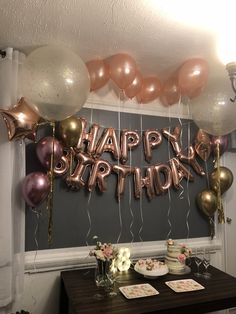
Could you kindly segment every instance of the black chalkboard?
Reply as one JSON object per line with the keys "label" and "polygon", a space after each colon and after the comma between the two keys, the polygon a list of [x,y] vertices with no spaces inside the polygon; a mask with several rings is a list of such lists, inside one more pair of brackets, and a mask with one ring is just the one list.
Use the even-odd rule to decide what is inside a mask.
{"label": "black chalkboard", "polygon": [[[169,238],[192,238],[209,236],[209,228],[207,219],[198,210],[195,203],[196,195],[207,186],[207,179],[195,173],[193,169],[189,168],[194,176],[194,182],[187,182],[184,178],[181,182],[183,188],[176,190],[172,187],[167,194],[155,197],[150,201],[144,192],[140,199],[134,199],[133,176],[127,177],[124,195],[118,203],[116,196],[117,175],[113,173],[107,178],[107,191],[102,193],[94,189],[90,194],[84,187],[79,191],[73,191],[68,188],[62,178],[55,178],[55,185],[53,215],[53,241],[51,248],[75,247],[93,243],[93,236],[98,236],[101,241],[127,243],[134,242],[163,240]],[[166,127],[174,127],[181,123],[183,132],[182,139],[182,147],[186,149],[189,143],[193,143],[197,128],[192,121],[182,119],[108,111],[93,109],[82,109],[79,115],[87,118],[88,126],[94,123],[100,124],[102,133],[104,128],[111,127],[115,128],[118,136],[118,129],[136,130],[140,133],[149,128],[160,129]],[[26,206],[26,251],[38,249],[48,249],[47,230],[48,217],[45,202],[38,210],[42,213],[38,215]],[[172,148],[164,137],[162,144],[158,148],[153,150],[153,156],[151,164],[164,163],[174,156]],[[35,144],[28,144],[26,150],[26,165],[27,173],[40,170],[45,171],[40,164],[35,153]],[[144,158],[142,143],[131,152],[127,165],[143,168],[149,165]],[[111,153],[103,153],[102,158],[113,164],[119,163],[111,157]],[[210,171],[212,167],[212,160],[206,163],[199,159],[199,163]],[[44,135],[46,130],[40,130],[39,137]]]}

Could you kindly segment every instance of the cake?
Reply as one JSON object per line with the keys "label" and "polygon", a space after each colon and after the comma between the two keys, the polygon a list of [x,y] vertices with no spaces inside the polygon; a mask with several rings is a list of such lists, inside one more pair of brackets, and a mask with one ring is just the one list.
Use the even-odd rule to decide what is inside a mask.
{"label": "cake", "polygon": [[167,254],[165,260],[167,267],[168,265],[169,273],[176,274],[184,274],[186,271],[185,259],[191,254],[191,249],[187,248],[186,245],[182,244],[178,244],[177,242],[170,239],[170,240],[167,241]]}
{"label": "cake", "polygon": [[155,259],[141,259],[137,261],[134,268],[137,272],[142,274],[146,277],[156,277],[161,276],[167,273],[168,273],[168,268],[165,264],[164,262],[159,261]]}

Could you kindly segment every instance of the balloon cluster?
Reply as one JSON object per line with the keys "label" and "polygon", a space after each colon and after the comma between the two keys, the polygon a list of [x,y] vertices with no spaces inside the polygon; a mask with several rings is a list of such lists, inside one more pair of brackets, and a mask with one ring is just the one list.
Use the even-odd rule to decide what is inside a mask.
{"label": "balloon cluster", "polygon": [[191,99],[197,97],[202,91],[207,83],[208,75],[208,66],[205,60],[198,58],[190,59],[185,62],[163,85],[157,76],[151,76],[143,77],[134,59],[126,53],[118,53],[104,60],[99,59],[91,60],[86,63],[90,77],[90,90],[95,91],[105,86],[110,78],[122,91],[123,89],[125,96],[131,99],[135,97],[139,103],[147,103],[154,100],[159,97],[163,105],[168,106],[178,102],[181,96],[187,96]]}
{"label": "balloon cluster", "polygon": [[[134,184],[134,196],[139,199],[143,189],[146,189],[148,198],[151,199],[155,196],[165,194],[172,185],[175,189],[180,189],[180,183],[182,179],[193,181],[194,177],[190,171],[184,164],[190,165],[195,172],[200,175],[205,175],[203,169],[197,161],[196,156],[199,151],[194,149],[193,145],[190,145],[186,153],[182,148],[180,139],[182,130],[180,126],[177,126],[171,130],[165,128],[161,130],[153,129],[148,129],[143,132],[142,136],[136,131],[124,129],[120,131],[120,140],[119,142],[114,128],[105,128],[99,137],[100,126],[96,123],[92,124],[89,130],[86,130],[87,124],[86,119],[82,118],[71,117],[59,122],[57,135],[61,142],[51,137],[46,137],[40,140],[37,145],[36,150],[37,155],[41,163],[47,170],[50,169],[50,157],[54,149],[54,174],[57,176],[65,176],[65,182],[71,189],[76,190],[86,186],[90,192],[97,186],[100,191],[104,192],[107,186],[106,179],[112,172],[117,175],[117,184],[116,193],[119,200],[124,193],[126,180],[128,176],[133,176]],[[165,163],[159,163],[146,167],[144,177],[141,168],[125,165],[128,159],[128,152],[136,148],[143,139],[144,155],[146,160],[149,164],[152,159],[152,150],[158,148],[162,143],[165,137],[171,145],[175,156]],[[39,197],[36,201],[29,201],[32,193],[34,196],[37,191],[27,189],[23,183],[23,194],[26,201],[31,206],[36,206],[44,199]],[[104,152],[110,152],[114,160],[120,160],[120,164],[112,164],[101,158]],[[37,186],[38,177],[31,176],[32,186]],[[89,174],[88,178],[85,174],[89,168]],[[88,180],[85,182],[85,176]]]}
{"label": "balloon cluster", "polygon": [[[202,213],[208,217],[211,225],[211,236],[214,237],[214,231],[213,218],[216,211],[218,211],[218,219],[219,223],[224,223],[224,215],[221,197],[231,186],[233,182],[233,175],[230,169],[223,167],[219,165],[219,157],[227,150],[228,144],[228,136],[212,136],[211,140],[208,135],[201,130],[198,133],[196,140],[195,148],[204,160],[209,153],[209,149],[208,145],[210,141],[212,148],[212,152],[215,158],[215,169],[210,173],[209,178],[209,183],[210,187],[200,192],[197,196],[197,204]],[[201,146],[198,141],[201,137],[203,139],[203,143]]]}

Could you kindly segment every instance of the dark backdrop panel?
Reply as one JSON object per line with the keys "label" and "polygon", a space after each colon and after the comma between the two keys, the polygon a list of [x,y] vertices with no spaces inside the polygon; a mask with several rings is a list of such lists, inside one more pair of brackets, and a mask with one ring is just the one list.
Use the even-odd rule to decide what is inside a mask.
{"label": "dark backdrop panel", "polygon": [[[53,213],[53,243],[51,248],[60,248],[82,246],[93,243],[92,238],[96,235],[101,241],[112,242],[133,242],[162,240],[168,238],[190,238],[209,236],[209,229],[207,220],[198,210],[195,203],[197,193],[207,187],[206,177],[199,176],[191,169],[195,178],[194,182],[187,183],[185,179],[181,181],[182,186],[181,190],[170,189],[170,193],[161,196],[157,196],[149,201],[144,191],[141,200],[134,199],[134,189],[132,175],[127,179],[124,195],[119,204],[116,198],[117,175],[113,173],[107,178],[107,192],[101,193],[95,189],[91,194],[85,188],[75,192],[68,189],[62,178],[55,178],[55,189]],[[137,130],[141,135],[141,129],[154,128],[173,127],[181,123],[183,131],[182,141],[184,149],[193,141],[198,128],[189,120],[153,116],[88,109],[83,109],[79,114],[87,119],[89,125],[94,122],[101,126],[101,133],[105,127],[113,127],[118,130],[126,128],[132,130]],[[41,213],[39,217],[30,209],[26,207],[26,250],[44,249],[48,249],[47,234],[47,225],[48,219],[45,203],[40,207]],[[163,138],[163,142],[157,149],[153,150],[153,157],[150,164],[166,162],[174,155],[172,149],[168,144],[167,140]],[[132,151],[126,164],[144,169],[148,165],[144,158],[142,142],[140,145]],[[28,144],[27,149],[26,165],[28,173],[39,170],[43,170],[35,154],[35,144]],[[119,163],[112,159],[110,153],[105,153],[101,156],[113,164]],[[40,130],[41,137],[49,131]],[[211,160],[208,164],[208,170],[211,170],[212,163]],[[205,163],[199,160],[200,164],[205,167]],[[34,235],[38,229],[37,236]]]}

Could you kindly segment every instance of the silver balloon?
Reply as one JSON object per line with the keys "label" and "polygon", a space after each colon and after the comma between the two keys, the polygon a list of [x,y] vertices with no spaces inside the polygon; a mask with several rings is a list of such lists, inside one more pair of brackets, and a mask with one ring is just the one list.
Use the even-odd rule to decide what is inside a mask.
{"label": "silver balloon", "polygon": [[21,81],[22,94],[26,97],[32,107],[39,115],[45,119],[52,121],[65,119],[79,111],[85,102],[89,94],[90,86],[89,74],[85,65],[78,55],[63,47],[51,46],[45,46],[35,50],[26,58],[22,72]]}
{"label": "silver balloon", "polygon": [[212,135],[219,136],[225,135],[231,132],[236,129],[236,103],[231,102],[230,98],[234,96],[231,86],[230,81],[225,70],[225,76],[220,81],[215,79],[210,81],[204,92],[199,96],[190,102],[190,109],[192,114],[192,118],[199,128]]}

